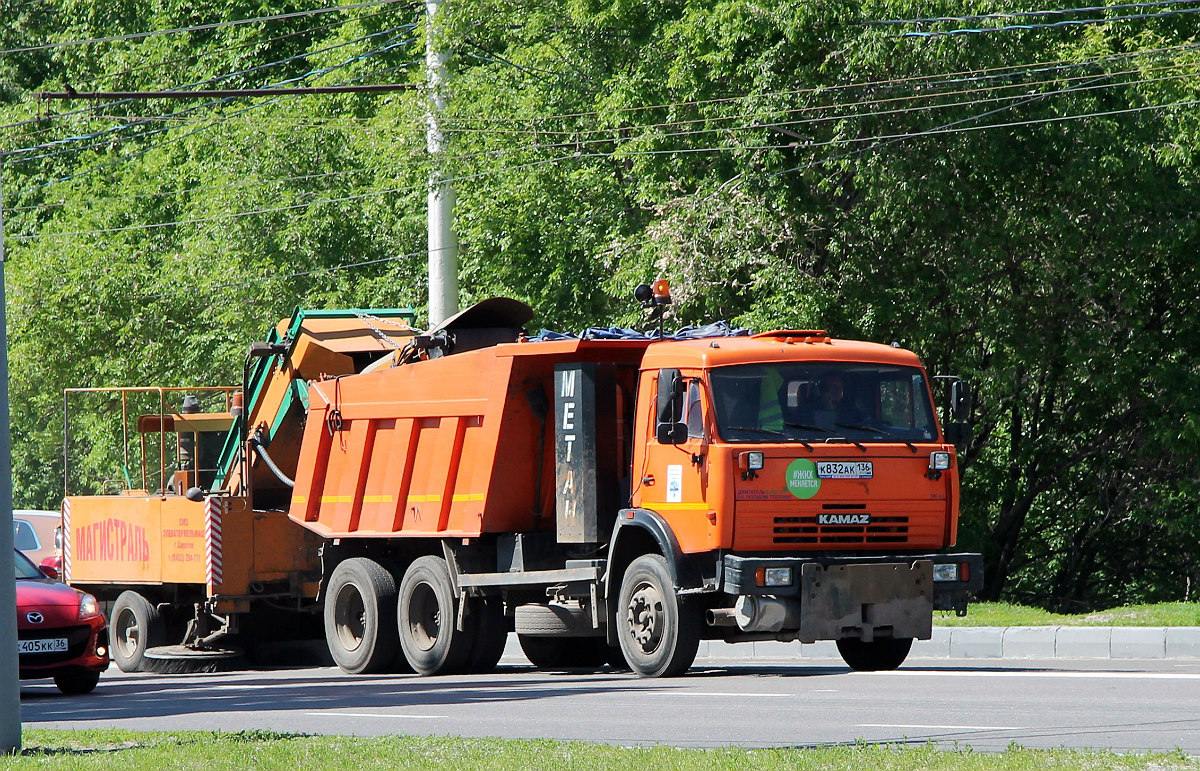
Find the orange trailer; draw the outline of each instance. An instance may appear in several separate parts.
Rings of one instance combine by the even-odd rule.
[[[915,354],[897,347],[835,339],[820,331],[778,331],[755,335],[721,326],[674,336],[601,333],[529,340],[521,328],[533,315],[524,304],[498,298],[468,309],[428,334],[384,335],[374,312],[342,319],[351,352],[281,336],[252,348],[242,395],[251,417],[228,432],[222,463],[200,486],[149,496],[160,509],[177,506],[195,533],[194,507],[202,507],[207,536],[204,589],[183,644],[201,648],[236,632],[246,644],[265,599],[293,602],[296,614],[319,615],[331,656],[348,673],[409,669],[425,674],[491,670],[512,631],[535,666],[627,666],[645,677],[679,674],[691,665],[701,640],[835,640],[847,663],[858,669],[899,667],[914,639],[929,638],[935,608],[965,613],[969,592],[982,584],[980,555],[945,553],[956,542],[958,478],[954,444],[969,437],[967,384],[951,377],[951,422],[941,427],[927,374]],[[151,610],[183,617],[180,600],[159,595]],[[645,287],[638,298],[660,313],[670,295]],[[67,498],[74,527],[82,505],[114,506],[94,498]],[[147,577],[122,573],[121,585],[143,582]],[[214,527],[224,538],[214,566]],[[269,360],[276,378],[255,379]],[[145,548],[167,554],[160,537]]]

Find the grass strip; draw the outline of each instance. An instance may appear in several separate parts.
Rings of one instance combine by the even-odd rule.
[[[368,771],[374,769],[450,769],[457,771],[603,769],[607,771],[684,770],[743,771],[856,771],[927,769],[953,771],[1026,771],[1031,769],[1164,771],[1200,769],[1200,759],[1180,753],[1122,754],[1107,751],[1037,750],[1012,746],[1004,752],[976,752],[967,747],[940,749],[931,745],[909,746],[858,744],[810,748],[738,749],[684,749],[663,746],[627,747],[576,742],[395,736],[379,737],[310,736],[259,731],[239,732],[150,732],[31,729],[24,733],[24,750],[18,755],[0,756],[0,771],[39,769],[62,771],[110,771],[114,768],[175,771],[236,771],[316,769],[323,771]]]
[[[1083,614],[1058,614],[1036,608],[996,602],[970,604],[967,617],[959,618],[948,612],[936,612],[934,623],[939,626],[1001,626],[1078,626],[1183,627],[1200,626],[1200,603],[1169,603],[1129,606]]]

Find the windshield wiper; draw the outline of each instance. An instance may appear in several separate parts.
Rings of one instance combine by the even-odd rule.
[[[789,443],[794,442],[802,444],[807,450],[812,451],[811,445],[803,439],[792,436],[784,432],[778,430],[759,427],[735,426],[730,426],[727,430],[742,431],[746,431],[756,433],[765,434],[778,437]],[[784,425],[793,426],[796,424],[786,423]]]
[[[879,427],[872,427],[850,424],[838,423],[837,427],[847,428],[869,432],[882,434],[886,436],[900,440],[914,453],[918,452],[918,448],[908,440],[894,433]]]
[[[819,431],[827,433],[831,433],[831,429],[816,425],[784,421],[784,425],[790,427],[799,428],[814,431]]]

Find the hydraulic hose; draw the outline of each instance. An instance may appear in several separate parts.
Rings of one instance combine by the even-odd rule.
[[[266,446],[256,433],[250,437],[250,440],[260,458],[264,461],[267,466],[281,482],[291,488],[295,487],[295,481],[285,475],[273,461],[270,457],[266,450]]]

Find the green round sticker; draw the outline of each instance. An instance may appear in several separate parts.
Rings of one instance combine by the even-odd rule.
[[[821,481],[817,474],[815,462],[805,459],[796,459],[788,466],[786,472],[786,483],[790,492],[798,499],[808,499],[816,495],[820,488]]]

